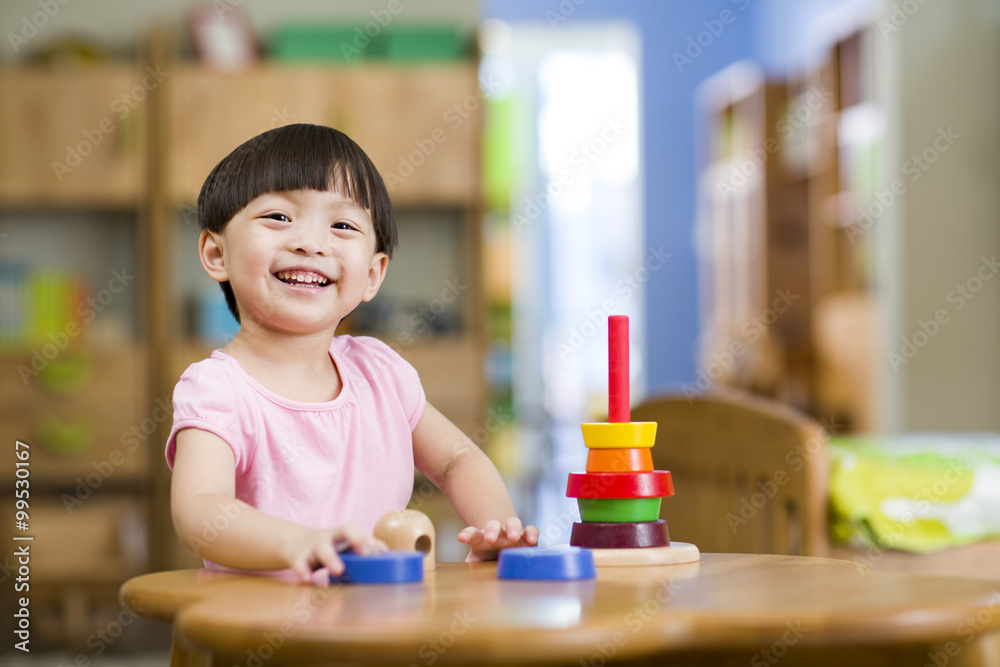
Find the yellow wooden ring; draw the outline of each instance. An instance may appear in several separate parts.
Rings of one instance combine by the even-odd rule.
[[[650,448],[655,444],[657,422],[643,422],[613,423],[603,422],[601,423],[587,423],[581,424],[585,445],[589,448],[603,449]]]

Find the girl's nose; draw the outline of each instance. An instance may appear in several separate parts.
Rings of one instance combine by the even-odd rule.
[[[295,252],[310,255],[320,255],[325,256],[328,252],[326,247],[322,244],[316,241],[308,239],[299,239],[295,244]]]
[[[324,256],[329,253],[329,249],[326,238],[315,231],[311,229],[300,229],[298,234],[291,239],[292,245],[295,252],[310,255],[320,255]]]

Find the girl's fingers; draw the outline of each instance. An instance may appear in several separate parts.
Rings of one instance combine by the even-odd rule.
[[[524,531],[522,537],[527,544],[532,546],[537,545],[539,537],[539,531],[537,527],[530,524]]]
[[[339,575],[343,569],[343,563],[337,554],[333,546],[332,542],[320,543],[316,550],[315,556],[321,567],[326,567],[334,575]]]
[[[336,551],[343,551],[349,548],[356,553],[362,555],[372,555],[387,550],[385,543],[376,539],[371,535],[353,524],[347,523],[334,530],[333,544]]]
[[[516,544],[521,539],[522,533],[522,525],[520,521],[517,517],[512,517],[507,519],[506,526],[506,536],[509,541]]]
[[[499,521],[495,520],[491,520],[486,523],[483,533],[485,541],[491,544],[496,542],[500,535],[501,531],[501,526]]]
[[[291,563],[291,568],[298,576],[303,581],[309,581],[312,574],[312,569],[305,554],[297,558]]]

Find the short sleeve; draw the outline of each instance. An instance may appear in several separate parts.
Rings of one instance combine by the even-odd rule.
[[[257,435],[260,431],[259,420],[253,409],[254,401],[245,396],[239,385],[229,374],[224,360],[210,358],[192,365],[186,370],[174,388],[173,399],[173,424],[167,441],[165,453],[168,466],[173,469],[177,435],[182,429],[195,428],[215,434],[229,445],[235,457],[237,477],[249,470],[257,444]]]
[[[393,349],[381,340],[370,337],[356,337],[355,341],[363,347],[370,364],[379,371],[383,379],[396,395],[405,414],[411,431],[415,428],[423,413],[426,403],[426,397],[418,373],[415,368]]]

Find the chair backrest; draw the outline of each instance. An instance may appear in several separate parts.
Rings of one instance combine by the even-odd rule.
[[[653,421],[658,422],[656,444],[652,450],[655,469],[671,470],[676,496],[663,500],[661,517],[667,520],[671,540],[690,542],[707,552],[825,555],[827,551],[826,518],[828,475],[827,433],[821,425],[789,407],[772,400],[728,389],[695,396],[671,395],[654,397],[632,409],[632,421]]]

